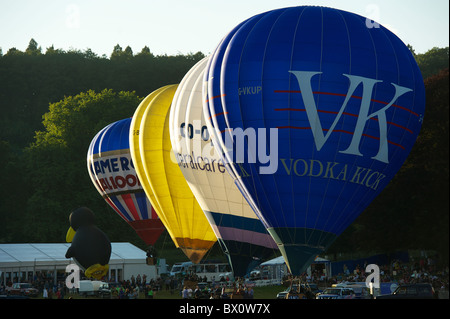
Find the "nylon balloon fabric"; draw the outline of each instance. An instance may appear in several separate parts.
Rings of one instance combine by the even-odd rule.
[[[252,17],[231,31],[217,47],[205,72],[206,92],[204,111],[211,119],[218,147],[231,164],[235,181],[267,229],[279,246],[292,273],[299,274],[340,235],[385,187],[405,161],[419,134],[425,110],[425,94],[423,79],[413,56],[406,45],[394,34],[382,26],[369,23],[365,17],[332,8],[302,6],[274,10]],[[239,145],[242,135],[245,148]]]
[[[159,219],[144,191],[135,170],[133,162],[131,158],[129,144],[129,137],[131,118],[128,118],[112,123],[101,130],[92,140],[88,150],[87,159],[88,171],[92,181],[97,190],[114,211],[132,227],[144,242],[148,245],[153,245],[157,240],[164,230],[164,226]]]
[[[206,216],[232,268],[235,277],[242,277],[249,273],[253,268],[270,257],[274,257],[278,251],[277,246],[243,196],[229,174],[220,156],[215,150],[208,129],[207,119],[203,116],[203,96],[202,91],[204,71],[208,61],[208,56],[195,65],[185,76],[180,83],[172,103],[169,122],[169,126],[172,146],[179,166],[189,186]]]
[[[137,171],[143,183],[144,189],[176,246],[180,248],[192,262],[198,263],[215,243],[217,239],[203,212],[188,185],[173,155],[169,131],[169,116],[172,101],[178,85],[168,85],[150,94],[141,104],[135,112],[136,120],[133,125],[134,134],[130,136],[133,146],[133,158],[140,159]],[[136,145],[136,138],[140,142]]]

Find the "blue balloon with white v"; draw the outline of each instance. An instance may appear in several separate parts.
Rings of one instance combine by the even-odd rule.
[[[236,171],[235,181],[257,207],[257,214],[278,244],[293,274],[299,274],[340,235],[386,186],[405,161],[419,134],[425,109],[425,91],[422,75],[408,47],[394,34],[383,26],[367,22],[365,17],[332,8],[301,6],[270,11],[251,18],[232,31],[213,53],[207,74],[209,100],[205,105],[223,145],[228,141],[233,140],[226,148],[234,150],[230,158]],[[239,127],[245,134],[244,154],[237,158]]]

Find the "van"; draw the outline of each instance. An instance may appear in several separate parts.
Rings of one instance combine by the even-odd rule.
[[[193,264],[192,262],[183,262],[181,263],[175,263],[172,267],[171,271],[170,272],[170,276],[181,276],[187,274],[189,269]]]
[[[108,283],[103,282],[101,281],[81,280],[79,283],[79,287],[78,291],[80,295],[85,296],[95,296],[93,295],[99,296],[110,295],[111,291],[110,291]]]

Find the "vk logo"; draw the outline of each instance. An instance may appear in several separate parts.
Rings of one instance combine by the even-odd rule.
[[[289,72],[294,75],[299,85],[313,137],[317,150],[320,151],[334,130],[337,124],[344,112],[350,99],[358,87],[362,86],[362,92],[361,103],[351,142],[348,148],[339,152],[359,156],[364,156],[360,151],[360,145],[366,124],[370,119],[376,119],[379,127],[379,146],[378,153],[371,158],[385,163],[389,163],[387,127],[388,127],[386,112],[395,102],[401,96],[413,90],[391,83],[395,90],[395,92],[390,102],[386,103],[384,107],[379,110],[369,114],[370,107],[374,90],[376,84],[384,81],[359,76],[343,74],[349,81],[349,87],[345,99],[336,116],[330,128],[326,130],[323,129],[319,118],[318,111],[311,84],[311,78],[323,72],[296,71],[290,70]]]

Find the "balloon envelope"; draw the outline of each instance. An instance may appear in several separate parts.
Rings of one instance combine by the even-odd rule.
[[[234,176],[248,199],[256,204],[256,212],[279,246],[292,273],[299,274],[340,235],[382,190],[405,161],[420,131],[425,105],[425,97],[423,79],[413,56],[405,44],[386,28],[356,14],[325,7],[295,7],[275,10],[253,17],[228,34],[213,54],[206,75],[208,98],[205,102],[205,111],[210,116],[226,158],[233,163]],[[243,151],[239,155],[238,140],[245,135]]]
[[[144,191],[134,168],[133,162],[130,155],[129,142],[129,137],[131,118],[127,118],[113,123],[107,126],[100,131],[91,142],[87,156],[88,171],[92,181],[98,191],[109,205],[130,225],[147,245],[153,245],[164,230],[164,226],[159,219]]]
[[[169,132],[169,117],[172,100],[178,85],[169,85],[152,94],[141,103],[135,115],[142,114],[141,122],[136,121],[133,130],[137,130],[139,124],[139,133],[129,137],[140,140],[138,146],[133,140],[134,148],[133,156],[140,156],[140,166],[137,170],[141,180],[145,180],[144,188],[177,247],[181,248],[191,261],[198,263],[215,243],[217,239],[203,212],[188,185],[173,155]]]
[[[95,225],[95,217],[92,211],[86,207],[80,207],[72,212],[69,217],[70,227],[66,237],[66,241],[72,243],[65,255],[66,258],[73,258],[78,265],[83,268],[86,277],[92,277],[99,280],[107,274],[109,269],[109,262],[111,254],[111,244],[108,236]]]
[[[176,156],[178,164],[188,184],[204,212],[217,237],[219,242],[231,265],[235,276],[243,276],[250,272],[257,264],[273,256],[278,250],[277,246],[243,196],[228,173],[223,161],[214,148],[210,138],[206,121],[203,115],[203,100],[202,91],[204,71],[209,58],[205,58],[199,62],[188,72],[180,83],[171,107],[169,123],[172,146]]]

